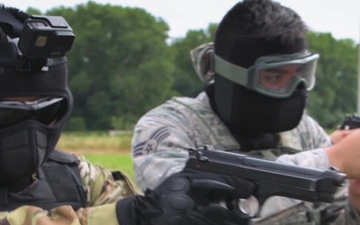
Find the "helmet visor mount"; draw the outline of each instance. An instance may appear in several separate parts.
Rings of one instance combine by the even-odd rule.
[[[317,62],[320,55],[306,52],[287,55],[279,55],[259,57],[252,66],[248,69],[230,63],[216,55],[214,55],[214,69],[216,73],[228,79],[249,89],[271,97],[280,98],[284,98],[288,97],[293,93],[301,82],[305,85],[307,90],[311,90],[315,84],[315,77]]]

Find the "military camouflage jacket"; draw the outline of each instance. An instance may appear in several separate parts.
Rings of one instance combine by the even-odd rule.
[[[79,166],[80,174],[82,179],[83,187],[87,195],[87,208],[81,208],[75,212],[73,210],[70,206],[60,206],[48,212],[37,207],[24,205],[10,212],[0,212],[0,225],[35,225],[48,224],[55,225],[59,224],[66,225],[85,225],[89,224],[98,225],[118,225],[115,208],[116,201],[142,193],[124,173],[121,179],[114,179],[111,171],[98,166],[95,166],[90,163],[82,156],[78,156],[80,160]]]
[[[201,93],[197,98],[175,97],[147,113],[140,119],[135,127],[132,143],[132,155],[134,163],[136,181],[140,188],[144,190],[148,187],[154,188],[166,178],[183,169],[188,158],[187,147],[200,147],[206,144],[221,149],[227,150],[242,149],[223,123],[210,107],[208,98],[205,93]],[[242,152],[242,153],[275,161],[278,156],[285,154],[292,154],[280,160],[285,163],[305,164],[315,158],[311,166],[319,168],[330,168],[324,150],[306,151],[331,145],[331,140],[324,130],[310,117],[305,112],[300,123],[295,129],[280,134],[279,148],[260,151]],[[257,224],[317,224],[319,212],[326,206],[324,204],[317,206],[292,199],[277,197],[270,197],[262,207],[260,219],[253,220]],[[339,191],[338,197],[344,202],[347,192],[345,187]],[[298,154],[302,154],[296,161],[292,159]]]

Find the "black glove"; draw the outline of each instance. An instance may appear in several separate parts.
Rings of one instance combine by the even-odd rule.
[[[238,209],[237,202],[239,198],[248,198],[253,192],[254,184],[244,179],[222,175],[209,174],[200,172],[190,173],[181,172],[173,175],[167,179],[158,187],[154,190],[149,189],[145,192],[145,196],[137,196],[119,201],[116,208],[119,224],[124,225],[224,225],[245,225],[249,224],[249,217]],[[226,202],[227,208],[219,204],[220,201]]]

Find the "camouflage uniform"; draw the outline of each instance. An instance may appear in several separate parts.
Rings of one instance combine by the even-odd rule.
[[[279,146],[275,149],[261,151],[241,152],[240,146],[223,123],[210,107],[208,98],[205,93],[201,93],[197,98],[175,97],[145,114],[138,122],[135,128],[132,143],[132,152],[134,163],[136,180],[139,187],[143,190],[148,187],[154,188],[171,174],[181,171],[184,167],[188,157],[187,148],[192,147],[199,147],[209,143],[219,149],[230,150],[240,150],[241,153],[274,161],[279,155],[299,153],[294,155],[303,154],[296,160],[300,161],[295,163],[291,155],[280,159],[283,163],[304,164],[312,162],[311,166],[319,168],[329,168],[329,164],[325,153],[322,149],[300,153],[302,151],[319,148],[331,145],[331,140],[324,130],[310,117],[305,112],[297,128],[290,131],[280,133],[280,139]],[[314,212],[313,217],[319,215],[320,210],[324,209],[324,204],[316,206],[310,203],[301,202],[297,200],[279,197],[271,197],[263,205],[260,218],[253,222],[257,224],[315,224],[320,218],[309,219],[309,212]],[[338,192],[340,201],[346,198],[347,192],[345,187]]]
[[[70,206],[61,206],[49,211],[49,212],[33,206],[22,206],[11,212],[0,212],[0,225],[46,225],[50,224],[75,225],[79,224],[84,225],[90,224],[95,225],[100,225],[104,224],[109,225],[118,225],[115,208],[116,201],[124,198],[133,196],[142,193],[125,174],[122,174],[123,179],[115,180],[112,175],[112,171],[90,164],[83,156],[76,156],[80,159],[79,168],[84,189],[87,194],[87,204],[88,208],[81,208],[75,212]]]

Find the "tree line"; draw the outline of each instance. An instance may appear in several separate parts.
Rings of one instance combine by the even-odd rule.
[[[72,7],[61,7],[53,8],[43,13],[49,15],[62,15],[72,27],[76,37],[72,50],[67,54],[69,71],[69,85],[73,92],[75,101],[72,115],[66,130],[89,130],[132,129],[137,120],[150,109],[162,103],[173,96],[196,96],[203,88],[202,84],[195,73],[190,58],[189,51],[200,44],[213,40],[217,24],[209,24],[207,28],[196,30],[189,30],[185,36],[169,40],[168,34],[169,26],[163,19],[155,17],[143,9],[90,2]],[[346,113],[352,113],[356,111],[357,92],[357,59],[358,45],[351,39],[336,39],[329,33],[309,32],[308,37],[309,49],[320,54],[320,58],[317,70],[316,87],[309,93],[308,113],[317,119],[323,127],[331,129],[336,128],[342,121]],[[30,8],[26,11],[32,14],[43,14],[38,9]]]

